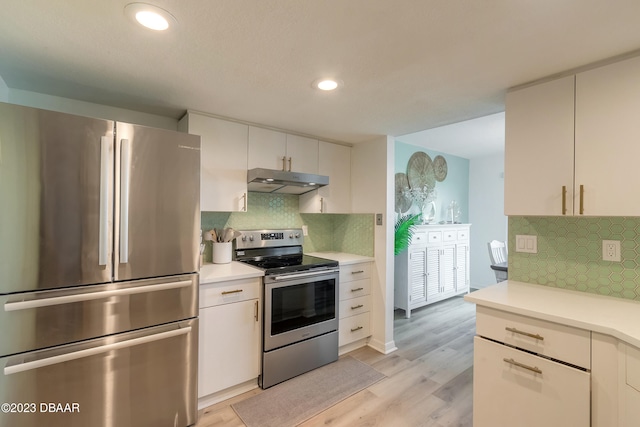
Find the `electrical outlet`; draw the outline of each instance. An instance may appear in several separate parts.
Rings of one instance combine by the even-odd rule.
[[[610,240],[602,240],[602,259],[606,261],[610,261],[619,262],[621,261],[620,246],[620,241]]]
[[[383,225],[383,214],[379,213],[380,214],[376,214],[376,225],[381,226]]]

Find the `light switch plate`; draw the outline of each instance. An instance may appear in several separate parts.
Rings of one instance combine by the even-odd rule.
[[[376,215],[376,225],[381,226],[383,225],[383,214],[379,213],[377,214]]]
[[[516,252],[531,253],[537,253],[537,235],[516,235],[516,246],[515,248]]]

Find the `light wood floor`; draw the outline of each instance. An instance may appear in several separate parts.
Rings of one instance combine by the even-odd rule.
[[[396,310],[394,325],[394,338],[398,350],[385,356],[366,346],[347,354],[372,366],[387,377],[301,424],[306,427],[327,425],[345,427],[359,426],[402,427],[424,426],[437,427],[453,426],[472,427],[472,385],[473,339],[475,332],[475,305],[465,302],[460,296],[412,311],[411,319],[405,319],[403,310]],[[202,410],[196,427],[245,426],[229,405],[261,392],[257,389]]]

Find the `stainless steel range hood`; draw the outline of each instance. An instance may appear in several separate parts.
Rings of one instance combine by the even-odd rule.
[[[248,170],[248,191],[252,192],[275,193],[298,194],[303,194],[329,184],[329,177],[320,175],[284,171],[259,168]]]

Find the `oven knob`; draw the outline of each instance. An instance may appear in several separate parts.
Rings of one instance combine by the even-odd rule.
[[[293,239],[293,234],[290,234],[289,237],[291,239]]]
[[[247,238],[247,236],[245,235],[242,236],[242,241],[245,242],[246,242]]]
[[[295,233],[295,238],[299,238],[300,236],[300,234],[299,233]]]
[[[250,235],[249,238],[250,241],[254,241],[254,236],[252,235]]]

